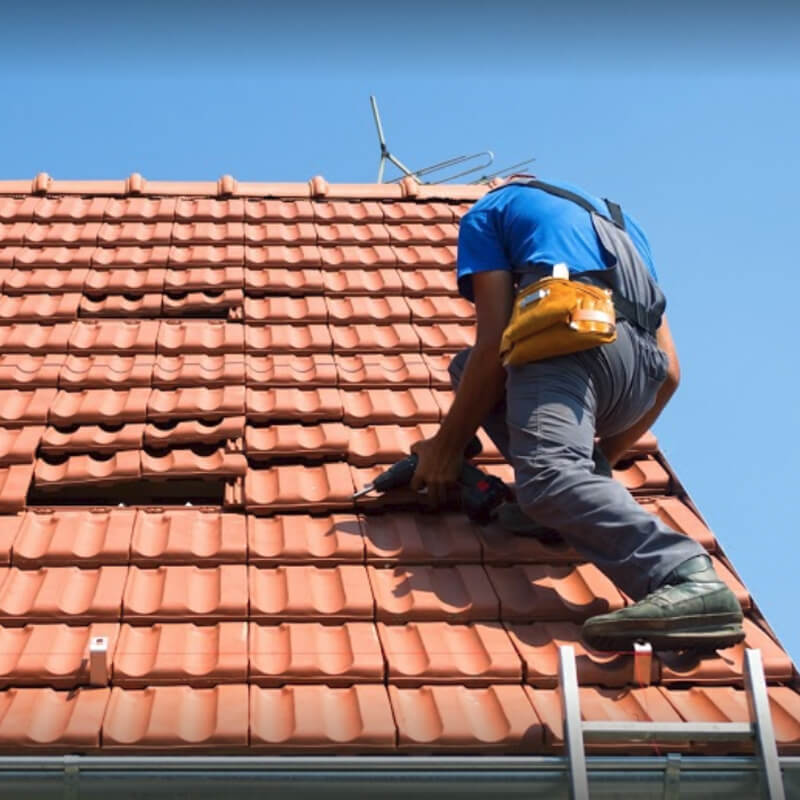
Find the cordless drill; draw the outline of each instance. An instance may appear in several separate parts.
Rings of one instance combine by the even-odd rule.
[[[462,464],[461,471],[457,482],[460,488],[462,508],[471,520],[480,524],[488,524],[494,510],[502,501],[512,499],[513,495],[504,482],[495,476],[486,473],[465,460]],[[374,490],[383,493],[395,488],[406,487],[410,484],[419,462],[415,453],[407,456],[377,476],[374,481],[355,493],[353,497],[358,498]],[[481,446],[477,437],[473,437],[465,451],[465,459],[473,458],[481,452]]]

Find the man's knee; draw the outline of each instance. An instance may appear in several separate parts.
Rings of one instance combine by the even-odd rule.
[[[453,388],[457,388],[464,371],[467,360],[472,349],[468,348],[459,352],[452,358],[448,368],[448,370]]]
[[[517,484],[516,492],[518,504],[522,507],[526,514],[542,524],[555,526],[567,516],[577,511],[583,500],[582,491],[586,481],[592,474],[592,462],[582,460],[569,464],[559,461],[542,460],[534,469],[526,469]]]

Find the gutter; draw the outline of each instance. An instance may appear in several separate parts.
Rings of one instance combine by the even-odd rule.
[[[535,756],[206,756],[0,756],[0,792],[5,799],[94,798],[219,798],[316,798],[469,797],[533,797],[564,798],[568,797],[567,760],[563,757]],[[588,756],[587,760],[592,798],[637,797],[669,800],[687,797],[726,796],[726,800],[751,800],[759,795],[759,762],[752,756],[686,756],[671,754],[663,756]],[[800,797],[800,757],[780,758],[787,797]]]

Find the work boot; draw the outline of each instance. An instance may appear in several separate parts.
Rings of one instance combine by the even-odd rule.
[[[635,604],[611,613],[592,617],[585,622],[582,628],[582,638],[587,645],[597,650],[619,651],[631,649],[634,642],[640,639],[649,642],[655,650],[679,650],[691,648],[707,651],[731,646],[743,640],[742,613],[739,603],[732,591],[722,582],[714,570],[708,555],[700,555],[687,560],[669,573],[660,587]]]

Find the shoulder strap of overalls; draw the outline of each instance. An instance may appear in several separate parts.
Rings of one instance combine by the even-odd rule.
[[[521,178],[516,180],[512,180],[497,187],[491,191],[513,184],[517,184],[532,187],[577,204],[589,213],[595,213],[611,222],[624,231],[626,226],[620,205],[607,199],[604,200],[609,210],[609,217],[604,215],[597,211],[593,204],[577,193],[535,179]],[[655,334],[661,319],[660,314],[651,313],[642,304],[634,302],[625,297],[616,290],[612,289],[613,302],[618,313],[645,331]]]
[[[575,192],[534,179],[525,178],[511,181],[496,187],[492,191],[502,188],[511,184],[520,184],[539,189],[553,195],[577,204],[589,213],[596,213],[605,216],[583,197]],[[605,198],[604,202],[608,208],[609,215],[605,218],[609,219],[621,229],[625,231],[625,222],[620,205]]]

